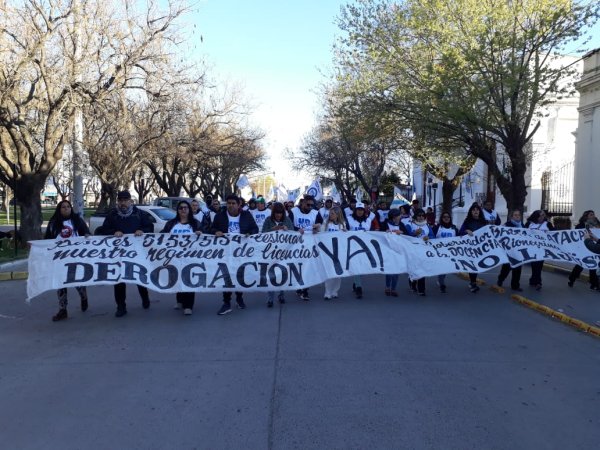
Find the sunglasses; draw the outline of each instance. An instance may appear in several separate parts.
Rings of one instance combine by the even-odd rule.
[[[180,206],[179,205],[178,210],[185,210],[190,209],[186,206]]]

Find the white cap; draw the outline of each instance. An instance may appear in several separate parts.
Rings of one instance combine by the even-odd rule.
[[[360,208],[365,209],[365,207],[364,203],[360,202],[357,202],[355,206],[355,210],[356,209]]]

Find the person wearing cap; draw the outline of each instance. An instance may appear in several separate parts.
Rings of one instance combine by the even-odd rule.
[[[319,213],[321,216],[324,222],[328,219],[329,215],[329,211],[330,211],[333,205],[333,200],[328,198],[325,202],[323,207],[319,209]]]
[[[107,235],[113,235],[116,237],[121,237],[125,234],[133,234],[138,237],[145,233],[150,233],[154,232],[153,225],[148,215],[140,210],[134,205],[129,191],[125,190],[119,192],[117,196],[117,207],[111,210],[105,219],[101,228],[102,234]],[[116,317],[121,317],[127,314],[126,303],[126,283],[118,283],[114,285],[114,291],[115,301],[117,305]],[[149,309],[150,303],[148,289],[142,286],[138,285],[138,290],[142,300],[142,305],[144,309]]]
[[[295,230],[303,234],[317,233],[320,229],[320,225],[324,222],[318,211],[314,209],[315,201],[313,196],[305,195],[301,201],[299,207],[295,207],[290,211],[289,215]],[[310,300],[307,287],[296,291],[301,300],[308,301]]]
[[[415,237],[419,238],[425,241],[434,238],[433,230],[431,226],[427,223],[425,210],[421,209],[416,209],[413,218],[406,227],[409,235]],[[425,277],[414,280],[410,279],[410,286],[412,291],[417,293],[420,296],[425,296]]]
[[[265,199],[263,197],[259,197],[256,201],[256,205],[257,205],[256,209],[253,209],[249,211],[254,219],[256,223],[259,230],[262,230],[265,221],[267,217],[271,215],[269,210],[267,210],[266,205]]]
[[[407,231],[405,226],[401,220],[401,213],[399,209],[392,209],[388,211],[387,219],[380,224],[380,231],[391,233],[398,235],[406,235]],[[385,289],[384,291],[386,296],[390,296],[397,297],[398,295],[396,289],[399,277],[399,274],[385,274]]]
[[[365,204],[362,202],[356,202],[353,213],[347,218],[348,230],[351,231],[378,231],[380,227],[374,213],[370,212],[367,212]],[[360,275],[354,276],[353,290],[355,293],[357,299],[361,299],[363,296],[362,283]]]
[[[257,234],[259,230],[250,212],[241,210],[240,199],[235,194],[231,194],[226,197],[226,210],[216,214],[215,218],[210,227],[210,232],[218,237],[224,234],[239,234],[246,235]],[[219,316],[231,313],[231,304],[232,292],[223,292],[223,305],[217,313]],[[240,310],[246,308],[242,292],[235,292],[237,305]]]

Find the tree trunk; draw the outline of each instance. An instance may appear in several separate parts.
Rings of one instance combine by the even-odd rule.
[[[97,208],[97,212],[105,212],[109,210],[115,206],[115,202],[117,193],[117,188],[109,183],[101,182],[101,188],[100,201]]]
[[[441,212],[451,212],[453,207],[453,195],[456,188],[455,179],[451,180],[444,177],[442,184],[442,199]]]
[[[15,198],[20,209],[21,216],[19,232],[23,241],[42,239],[42,219],[40,194],[43,189],[45,184],[46,176],[38,174],[25,174],[16,180]]]

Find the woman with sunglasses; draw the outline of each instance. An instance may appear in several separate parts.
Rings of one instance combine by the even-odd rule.
[[[179,235],[187,235],[194,234],[201,235],[203,231],[201,222],[194,218],[191,206],[187,201],[183,200],[177,204],[177,212],[176,217],[167,222],[161,232]],[[176,304],[175,309],[183,309],[183,314],[187,316],[192,315],[195,298],[195,292],[178,292],[176,295]]]
[[[457,227],[453,224],[452,219],[451,213],[445,211],[441,214],[438,226],[437,224],[433,229],[434,238],[439,239],[446,238],[450,238],[458,236],[458,231]],[[446,274],[438,275],[438,285],[441,293],[446,293],[446,287],[445,282],[446,276]]]

